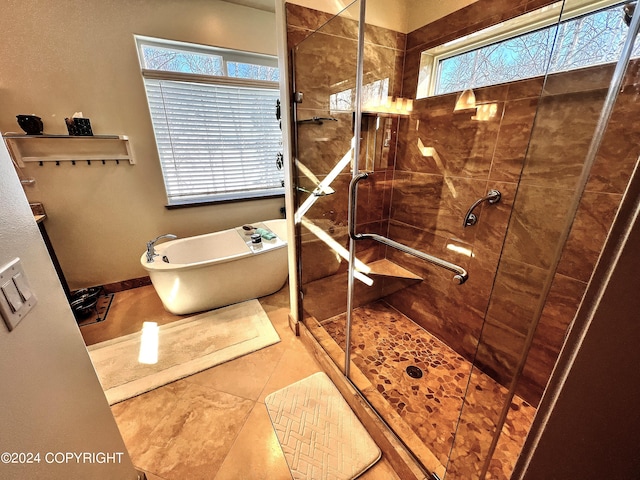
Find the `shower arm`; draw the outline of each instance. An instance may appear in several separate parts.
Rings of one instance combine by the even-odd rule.
[[[455,283],[462,284],[468,280],[468,273],[464,268],[428,254],[417,250],[395,241],[381,235],[356,233],[355,218],[356,203],[355,200],[358,182],[363,179],[368,178],[369,173],[363,172],[353,177],[350,184],[350,192],[351,204],[349,212],[349,235],[354,240],[372,240],[413,256],[430,263],[455,273],[453,279]]]

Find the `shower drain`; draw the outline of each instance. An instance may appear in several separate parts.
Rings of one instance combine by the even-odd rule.
[[[424,375],[422,371],[419,367],[415,366],[409,366],[406,368],[406,372],[410,377],[415,378],[420,378]]]

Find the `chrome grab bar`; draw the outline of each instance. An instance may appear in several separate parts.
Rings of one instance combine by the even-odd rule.
[[[459,266],[428,254],[417,250],[380,235],[374,234],[363,234],[355,232],[356,189],[359,181],[368,177],[369,173],[363,172],[352,178],[350,185],[350,196],[351,202],[349,213],[349,234],[352,239],[357,240],[373,240],[408,254],[455,273],[453,279],[457,284],[461,284],[467,281],[469,276],[467,271],[463,268]]]
[[[471,226],[477,224],[477,216],[473,212],[474,209],[483,202],[487,200],[489,204],[494,204],[499,202],[501,198],[501,192],[492,188],[485,197],[479,199],[471,205],[464,218],[463,223],[463,227]]]

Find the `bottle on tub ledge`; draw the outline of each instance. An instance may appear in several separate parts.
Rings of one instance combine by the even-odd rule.
[[[262,239],[262,235],[259,233],[253,233],[250,238],[251,238],[251,249],[254,251],[260,250],[263,248]]]

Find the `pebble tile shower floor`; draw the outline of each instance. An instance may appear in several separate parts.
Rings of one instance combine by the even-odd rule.
[[[385,303],[381,301],[354,309],[352,327],[352,360],[396,412],[400,415],[443,465],[447,465],[457,427],[458,435],[447,471],[447,478],[475,479],[483,468],[484,453],[490,444],[495,422],[500,414],[507,392],[505,388],[475,368],[466,360],[415,323]],[[486,478],[505,479],[509,478],[536,409],[516,396],[512,401],[509,415]],[[344,351],[346,313],[322,322],[322,326]],[[422,378],[413,378],[405,371],[410,365],[422,369]],[[469,385],[463,416],[458,418]]]

